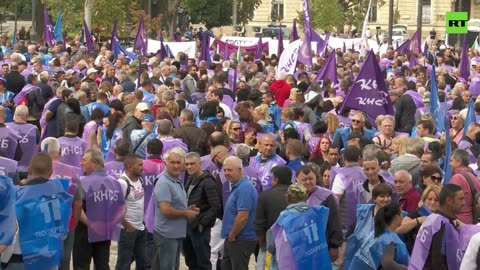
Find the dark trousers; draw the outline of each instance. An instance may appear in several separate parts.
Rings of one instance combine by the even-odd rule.
[[[224,252],[222,260],[222,270],[248,270],[248,268],[250,257],[255,250],[256,246],[256,240],[242,240],[228,241],[226,238],[224,245]]]
[[[118,253],[116,265],[115,270],[129,270],[132,262],[132,257],[136,258],[135,259],[136,265],[136,269],[141,270],[145,270],[146,264],[147,256],[146,258],[147,230],[145,229],[142,231],[135,230],[134,232],[127,232],[124,228],[120,234],[120,239],[118,243]]]
[[[190,270],[211,270],[212,266],[210,260],[211,251],[210,242],[210,237],[211,227],[204,228],[202,232],[199,232],[198,228],[191,228],[189,225],[187,228],[187,234],[186,238],[182,241],[182,249],[186,264]]]
[[[75,233],[75,237],[73,251],[73,266],[74,270],[90,270],[90,263],[93,257],[95,270],[110,270],[109,266],[109,262],[110,248],[111,241],[106,241],[91,243],[88,242],[88,230],[86,225],[79,223],[76,228]]]

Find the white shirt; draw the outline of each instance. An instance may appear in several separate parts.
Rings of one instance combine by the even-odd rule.
[[[144,218],[144,189],[142,183],[140,179],[135,182],[131,181],[127,175],[124,172],[121,176],[121,178],[127,178],[131,185],[129,193],[125,201],[127,209],[125,216],[125,220],[129,222],[135,229],[141,231],[145,229],[143,222]],[[120,179],[119,178],[119,182],[122,188],[123,194],[125,194],[128,186],[126,180]]]
[[[219,105],[223,110],[224,112],[224,116],[230,119],[233,119],[232,111],[231,110],[227,105],[222,102],[220,102]]]
[[[468,246],[465,252],[460,266],[460,270],[464,270],[477,269],[477,262],[476,264],[477,254],[480,247],[480,233],[476,233],[470,240]]]
[[[345,191],[345,185],[342,177],[338,174],[334,177],[332,188],[332,192],[335,194],[341,194],[343,195]]]

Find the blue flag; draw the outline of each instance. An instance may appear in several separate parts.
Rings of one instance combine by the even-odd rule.
[[[473,99],[470,99],[468,106],[468,109],[465,121],[464,120],[463,139],[466,136],[468,128],[472,122],[473,123],[476,122],[476,118]]]
[[[450,127],[450,120],[445,117],[444,117],[443,121],[444,123],[446,139],[445,138],[446,143],[445,152],[445,158],[443,166],[444,176],[444,180],[443,184],[445,185],[448,184],[452,176],[452,169],[450,165],[449,164],[452,152],[450,133],[449,131]],[[446,107],[448,106],[445,106],[445,113],[446,111]]]
[[[436,79],[435,68],[435,66],[432,66],[431,76],[430,101],[430,111],[432,114],[435,120],[435,124],[436,128],[439,132],[442,132],[446,130],[445,128],[444,121],[445,116],[443,114],[441,110],[439,97]]]
[[[365,112],[371,119],[375,119],[379,115],[394,115],[394,111],[391,102],[387,88],[374,52],[370,50],[364,64],[361,69],[355,81],[349,91],[347,97],[346,97],[342,106],[341,111],[345,108],[349,108]]]
[[[46,270],[58,266],[63,255],[63,242],[68,232],[69,225],[72,209],[73,196],[67,192],[71,181],[64,179],[54,179],[42,184],[19,187],[17,191],[16,214],[19,227],[19,241],[22,252],[24,264],[26,270]]]
[[[16,44],[17,42],[17,35],[15,31],[14,32],[12,38],[12,44]]]
[[[15,232],[15,226],[16,222],[15,213],[15,205],[16,191],[12,179],[6,176],[0,176],[0,228],[2,228],[0,231],[0,245],[4,245],[8,246],[12,244],[14,238]]]
[[[62,24],[63,24],[62,12],[60,10],[57,16],[56,22],[54,30],[55,38],[57,43],[63,41],[63,28]]]
[[[93,51],[93,41],[91,33],[85,20],[83,21],[84,29],[84,35],[86,48],[88,53],[92,51]]]

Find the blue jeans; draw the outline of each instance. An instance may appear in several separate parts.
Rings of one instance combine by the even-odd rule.
[[[210,261],[211,248],[210,247],[210,236],[211,228],[204,228],[200,233],[197,227],[192,229],[189,225],[187,228],[187,237],[183,240],[182,245],[182,249],[186,264],[190,270],[209,270],[213,268]]]
[[[136,230],[133,232],[127,232],[124,228],[120,234],[120,239],[118,243],[118,253],[116,265],[115,270],[129,270],[132,262],[133,258],[135,258],[136,265],[136,269],[145,269],[147,263],[146,254],[147,230],[145,229],[142,231]]]
[[[158,270],[179,270],[179,264],[180,254],[182,239],[178,238],[169,239],[171,238],[166,238],[155,232],[154,237],[155,244],[157,247],[157,252],[159,259],[159,266]]]

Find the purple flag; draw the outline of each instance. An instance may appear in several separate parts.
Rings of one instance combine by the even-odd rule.
[[[304,18],[304,28],[305,36],[302,44],[300,47],[297,60],[302,63],[308,66],[312,66],[312,54],[311,45],[312,37],[310,23],[310,18],[308,0],[303,0]]]
[[[315,31],[311,30],[312,39],[311,40],[315,42],[317,42],[317,53],[318,53],[324,50],[326,45],[326,44],[325,40],[320,37]]]
[[[134,49],[140,48],[141,52],[143,55],[147,54],[147,45],[145,42],[145,32],[144,17],[142,16],[134,42]]]
[[[470,64],[468,56],[468,51],[469,47],[467,44],[467,35],[464,35],[462,46],[462,51],[459,65],[460,77],[467,81],[470,75]]]
[[[230,59],[229,47],[227,46],[225,46],[225,48],[223,52],[224,52],[224,57],[223,57],[225,61],[231,60]]]
[[[263,48],[262,37],[260,36],[258,40],[257,46],[255,54],[255,60],[257,60],[261,59],[262,54],[263,50]]]
[[[415,53],[411,53],[409,60],[409,69],[411,69],[417,65],[418,65],[418,61],[417,61]]]
[[[234,71],[234,73],[232,87],[233,85],[232,91],[234,94],[235,95],[236,95],[237,87],[237,78],[238,74],[237,73],[237,69],[235,66]]]
[[[110,50],[113,51],[115,50],[115,42],[119,41],[118,40],[117,26],[117,22],[115,20],[114,24],[111,37],[111,43]]]
[[[159,36],[160,43],[160,47],[159,54],[160,52],[160,57],[162,60],[167,57],[167,52],[165,47],[163,43],[163,34],[161,30]]]
[[[83,21],[84,27],[85,42],[86,46],[87,52],[89,52],[93,51],[93,41],[90,30],[89,31],[88,25],[87,25],[85,20]]]
[[[347,43],[343,42],[343,46],[342,51],[344,54],[346,51],[346,44]]]
[[[296,19],[294,19],[293,22],[292,30],[290,36],[290,42],[292,42],[299,39],[299,38],[296,25]]]
[[[206,61],[208,65],[206,66],[210,66],[211,62],[210,51],[210,36],[205,30],[203,33],[201,45],[201,56],[200,60],[202,60]]]
[[[409,46],[409,50],[414,52],[417,53],[421,52],[421,35],[420,31],[417,30],[414,34],[410,40]]]
[[[55,35],[54,33],[54,29],[52,25],[51,19],[50,19],[46,5],[45,4],[44,11],[44,32],[43,36],[44,42],[46,42],[49,46],[53,47],[56,43]]]
[[[397,46],[396,50],[395,48],[395,52],[401,52],[405,53],[410,51],[410,43],[411,43],[410,39],[403,42],[400,46]]]
[[[280,26],[278,38],[277,55],[278,59],[280,59],[280,57],[284,49],[283,42],[283,32],[281,26]]]
[[[351,47],[353,53],[355,50],[354,42],[353,41]]]
[[[385,84],[382,74],[374,53],[372,49],[368,54],[367,58],[354,83],[350,89],[344,102],[341,110],[346,107],[363,111],[374,120],[380,114],[394,115],[393,107],[389,98],[388,89]]]
[[[426,40],[424,43],[423,49],[423,53],[425,56],[426,58],[428,55],[428,43]]]
[[[330,33],[326,33],[325,38],[324,56],[324,57],[328,57],[328,46],[330,35]]]
[[[336,54],[332,53],[328,58],[326,62],[319,73],[315,79],[315,82],[319,82],[328,79],[332,82],[332,86],[333,85],[337,84],[337,80],[336,61]]]

